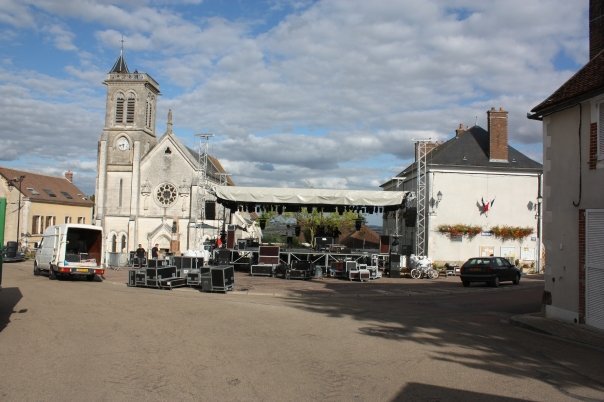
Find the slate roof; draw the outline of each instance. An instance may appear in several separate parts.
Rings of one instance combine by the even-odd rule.
[[[72,183],[64,177],[59,177],[49,176],[18,170],[0,167],[0,174],[6,181],[21,176],[25,176],[21,185],[21,191],[23,196],[28,198],[33,202],[39,202],[66,205],[91,207],[95,204],[85,196],[83,192]]]
[[[125,59],[123,56],[123,51],[121,51],[119,56],[109,73],[123,73],[128,74],[129,72]]]
[[[528,118],[539,119],[546,115],[573,105],[583,100],[587,99],[604,92],[604,51],[602,51],[593,58],[581,69],[575,74],[550,96],[530,111],[534,114],[528,114]]]
[[[533,160],[514,148],[508,145],[508,163],[504,162],[491,162],[489,159],[489,132],[478,126],[474,126],[463,131],[453,138],[439,145],[427,155],[427,165],[431,167],[441,167],[465,169],[474,169],[500,171],[542,172],[542,164]],[[403,176],[407,173],[415,170],[416,164],[412,163],[398,176]]]

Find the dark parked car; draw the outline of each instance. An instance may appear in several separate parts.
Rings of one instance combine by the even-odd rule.
[[[469,286],[471,282],[484,282],[496,287],[503,281],[512,281],[514,285],[519,284],[521,276],[521,271],[514,265],[510,263],[507,259],[500,257],[476,257],[470,259],[463,264],[460,270],[460,277],[464,287]]]
[[[25,256],[23,252],[18,251],[18,246],[17,242],[13,241],[8,241],[6,246],[3,250],[0,244],[0,249],[3,255],[3,262],[16,262],[25,261]]]

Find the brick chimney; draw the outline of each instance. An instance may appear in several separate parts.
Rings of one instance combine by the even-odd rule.
[[[73,173],[71,170],[67,170],[64,175],[67,180],[71,183],[73,183]]]
[[[458,128],[455,130],[456,136],[457,137],[466,130],[463,125],[464,124],[460,123]]]
[[[592,59],[604,49],[604,0],[590,0],[589,11],[589,21],[590,49],[589,58]]]
[[[500,107],[498,111],[493,108],[487,112],[488,118],[489,146],[489,160],[492,162],[508,162],[508,112],[504,110]]]

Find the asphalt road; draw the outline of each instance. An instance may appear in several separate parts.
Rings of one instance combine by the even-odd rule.
[[[202,293],[192,289],[160,290],[128,287],[108,275],[106,281],[55,281],[33,276],[31,262],[5,264],[0,300],[0,401],[86,400],[90,401],[163,400],[296,401],[310,400],[351,401],[427,400],[431,401],[604,400],[604,353],[513,326],[509,322],[510,316],[539,311],[543,283],[540,279],[522,280],[520,286],[504,285],[498,288],[475,286],[464,289],[456,278],[417,281],[385,278],[366,284],[332,280],[305,282],[239,275],[237,290],[226,294]]]

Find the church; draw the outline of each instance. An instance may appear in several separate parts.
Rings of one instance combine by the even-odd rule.
[[[104,82],[107,88],[105,121],[104,128],[98,143],[97,175],[94,223],[103,227],[106,238],[106,251],[110,253],[123,253],[134,250],[141,244],[147,251],[157,243],[162,251],[179,254],[188,250],[201,250],[204,243],[218,238],[228,224],[245,225],[251,222],[232,222],[231,212],[217,204],[211,190],[217,185],[235,185],[217,159],[207,154],[207,146],[210,135],[201,135],[199,150],[193,150],[184,145],[173,132],[172,111],[168,113],[166,132],[158,139],[156,133],[156,111],[157,99],[160,94],[159,84],[147,73],[129,72],[122,50]]]

